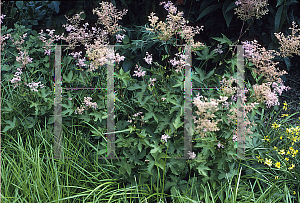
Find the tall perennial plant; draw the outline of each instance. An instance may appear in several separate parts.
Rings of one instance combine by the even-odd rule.
[[[159,169],[163,170],[163,178],[167,173],[172,177],[180,175],[185,178],[188,172],[186,165],[182,160],[177,160],[169,157],[168,153],[178,157],[183,155],[183,135],[182,122],[184,102],[182,96],[184,77],[183,68],[185,64],[185,55],[179,52],[175,55],[181,59],[175,59],[169,61],[176,70],[165,83],[163,78],[164,68],[157,62],[152,62],[151,52],[144,59],[151,68],[151,78],[137,62],[135,74],[131,76],[121,68],[115,72],[115,76],[119,81],[119,88],[128,93],[131,91],[131,97],[127,96],[126,101],[132,100],[130,113],[124,110],[125,104],[118,97],[116,98],[118,110],[123,111],[115,116],[119,119],[116,125],[118,131],[123,133],[118,134],[116,153],[124,156],[128,159],[115,163],[121,167],[120,173],[125,170],[131,178],[137,170],[137,165],[147,165],[145,168],[149,174],[146,178],[151,174],[159,174]],[[226,180],[225,175],[226,171],[232,171],[234,163],[230,163],[226,157],[235,155],[234,142],[236,138],[236,126],[233,122],[236,118],[237,108],[235,103],[236,99],[236,90],[232,85],[234,72],[223,75],[223,80],[218,82],[222,85],[218,91],[220,99],[212,98],[206,98],[202,101],[203,96],[198,94],[193,103],[198,110],[194,119],[194,124],[199,124],[193,132],[194,147],[199,149],[188,153],[191,160],[188,161],[191,170],[197,170],[200,175],[204,176],[203,183],[210,179],[215,187]],[[93,72],[108,63],[116,62],[117,64],[124,60],[124,56],[110,54],[105,46],[108,42],[106,34],[114,35],[121,30],[113,19],[120,19],[126,12],[117,13],[112,4],[102,2],[100,11],[96,9],[92,11],[99,16],[99,23],[105,26],[105,30],[92,28],[93,32],[86,33],[88,23],[84,25],[85,29],[79,28],[78,23],[82,20],[78,14],[70,20],[73,25],[64,25],[69,33],[69,37],[59,36],[53,36],[53,31],[47,30],[51,39],[45,48],[55,41],[53,38],[64,40],[70,44],[70,49],[74,48],[78,41],[85,46],[87,54],[91,61],[88,71]],[[272,52],[260,49],[255,41],[253,43],[245,42],[246,50],[246,58],[261,70],[253,70],[253,75],[258,82],[257,73],[267,78],[267,83],[252,86],[247,82],[247,88],[248,97],[242,95],[246,104],[245,109],[247,115],[245,123],[255,129],[255,124],[249,121],[248,116],[251,110],[255,109],[256,104],[263,108],[265,102],[268,108],[278,104],[277,93],[281,94],[286,88],[278,77],[286,72],[278,73],[275,68],[276,64],[272,63]],[[194,43],[193,38],[203,27],[196,29],[186,25],[182,12],[177,13],[177,9],[170,1],[161,3],[168,12],[167,23],[159,21],[157,25],[158,18],[151,12],[149,19],[151,28],[147,30],[156,34],[159,40],[167,41],[171,39],[174,34],[178,34],[189,44],[193,46],[192,50],[197,51],[206,47],[202,42]],[[11,83],[20,85],[22,69],[31,61],[26,52],[19,51],[20,56],[17,61],[22,64]],[[92,97],[85,97],[85,109],[83,107],[70,111],[81,114],[91,106],[95,116],[97,107],[101,106],[100,102],[91,103]],[[77,66],[86,67],[85,58],[80,59],[82,52],[69,54],[78,60]],[[135,118],[130,119],[130,115],[136,117],[142,114],[140,123]],[[32,83],[29,85],[35,93],[37,85]],[[196,73],[192,76],[200,81],[201,75]],[[97,35],[94,44],[90,42],[93,35]],[[118,41],[122,40],[124,36],[116,35]],[[142,77],[143,81],[138,81],[133,77]],[[49,55],[51,49],[47,49],[44,54]],[[143,163],[138,159],[145,159],[149,163]],[[130,125],[132,119],[135,120],[135,126]],[[246,134],[253,133],[249,127]],[[130,120],[124,120],[124,113]],[[46,43],[45,38],[41,36],[41,40]],[[164,188],[169,190],[170,184]],[[217,76],[214,83],[218,84]],[[125,128],[130,128],[130,134]],[[123,149],[129,146],[131,150]],[[99,155],[106,153],[102,150]],[[109,62],[107,58],[114,58]],[[125,85],[120,82],[124,81]],[[105,116],[105,112],[101,116]]]

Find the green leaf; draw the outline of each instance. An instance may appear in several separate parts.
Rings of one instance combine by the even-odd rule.
[[[222,4],[216,4],[218,5],[213,5],[209,6],[202,11],[196,20],[197,21],[203,17],[216,10],[217,9],[222,7]]]
[[[2,113],[8,113],[13,111],[13,110],[10,103],[9,102],[5,104],[9,105],[8,106],[8,109],[7,107],[3,108],[2,109]]]
[[[276,13],[275,20],[275,32],[279,32],[279,31],[281,28],[287,16],[287,6],[281,5],[278,9]]]
[[[155,165],[162,169],[163,170],[164,170],[165,164],[164,160],[160,159],[156,161],[155,160]]]
[[[277,0],[277,4],[276,7],[277,7],[282,4],[285,0]]]
[[[226,0],[224,4],[223,5],[222,12],[223,10],[223,15],[227,25],[228,28],[229,26],[231,21],[233,17],[234,12],[231,10],[235,7],[235,3],[233,2],[230,1],[232,0]]]
[[[181,122],[180,124],[180,116],[178,116],[175,121],[174,123],[173,121],[173,124],[176,130],[184,124],[184,122]]]
[[[158,119],[153,111],[153,108],[152,105],[147,113],[145,113],[144,121],[146,121],[150,119],[152,116],[156,121],[158,124]]]
[[[171,55],[162,55],[162,61],[169,57]]]
[[[199,174],[203,174],[201,175],[208,177],[207,171],[212,169],[208,168],[210,167],[205,166],[205,163],[204,163],[200,165],[195,169],[198,169]]]
[[[9,120],[4,120],[4,123],[5,121],[8,125],[9,123],[9,126],[7,126],[1,131],[5,132],[9,130],[9,129],[13,129],[15,126],[16,121],[16,117],[14,117],[13,120],[13,122]]]
[[[31,101],[30,100],[31,104],[29,108],[34,107],[35,107],[36,115],[38,115],[38,107],[37,109],[38,105],[41,105],[39,103],[35,103]]]
[[[130,40],[128,36],[126,35],[125,35],[122,41],[124,45],[128,44]]]
[[[16,5],[19,10],[22,10],[24,8],[24,4],[23,1],[16,1]]]
[[[217,41],[221,42],[221,44],[227,44],[232,45],[232,41],[228,39],[225,35],[221,33],[221,34],[223,37],[222,38],[218,37],[211,37],[211,38],[216,40]]]
[[[195,59],[200,60],[206,60],[204,61],[211,59],[213,59],[215,55],[215,53],[213,50],[209,55],[209,48],[207,47],[201,51],[201,53],[197,51],[198,52],[196,52],[199,57]]]
[[[114,71],[114,76],[115,74],[116,78],[120,79],[124,82],[126,87],[127,87],[127,82],[130,81],[135,81],[130,77],[129,73],[130,75],[130,72],[124,72],[122,68],[121,67],[119,74],[115,72]],[[139,84],[134,83],[136,84],[133,86],[131,86],[127,89],[130,90],[143,89],[143,87],[138,85]]]
[[[231,3],[227,8],[225,12],[231,11],[232,10],[238,6],[235,5],[235,1],[231,2]]]
[[[130,177],[131,173],[131,169],[135,167],[134,166],[132,163],[128,164],[130,163],[125,163],[122,165],[122,169],[123,167],[129,175]]]
[[[67,83],[71,83],[73,76],[73,71],[70,71],[68,74],[67,78],[64,73],[63,78]]]
[[[285,57],[284,60],[287,67],[287,71],[289,71],[291,66],[290,58],[289,57]]]
[[[59,9],[60,2],[58,1],[52,1],[49,5],[48,3],[48,8],[52,9],[53,10],[57,13],[59,13],[60,7]]]

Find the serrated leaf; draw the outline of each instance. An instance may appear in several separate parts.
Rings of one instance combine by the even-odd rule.
[[[155,165],[162,169],[163,170],[164,170],[165,164],[164,160],[160,159],[157,161],[155,161]]]
[[[215,40],[220,42],[220,44],[227,44],[232,45],[232,41],[228,39],[225,35],[221,33],[222,37],[223,38],[217,37],[211,37],[212,39],[216,39]]]
[[[73,71],[70,71],[68,74],[67,78],[64,73],[63,78],[67,83],[71,83],[73,76]]]
[[[8,107],[7,109],[7,107],[3,108],[2,109],[2,113],[6,112],[4,113],[6,113],[14,111],[13,110],[10,103],[6,103]]]
[[[207,171],[212,169],[208,168],[210,167],[205,166],[205,163],[204,163],[200,165],[195,169],[198,169],[199,174],[203,174],[201,175],[208,177]]]
[[[5,132],[9,130],[9,129],[13,129],[15,126],[16,120],[16,116],[15,118],[14,116],[13,121],[7,120],[3,121],[5,122],[10,125],[8,126],[7,126],[1,131],[4,132]]]
[[[178,116],[175,120],[175,122],[173,122],[173,126],[174,126],[176,130],[184,124],[184,122],[180,122],[180,116]]]
[[[207,47],[201,51],[201,53],[197,51],[198,52],[196,52],[199,57],[195,59],[200,60],[206,60],[204,61],[211,59],[213,59],[215,55],[215,52],[213,51],[212,50],[210,54],[209,52],[209,48]]]

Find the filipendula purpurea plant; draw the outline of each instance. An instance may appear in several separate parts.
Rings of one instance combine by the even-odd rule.
[[[134,101],[139,104],[140,108],[148,108],[147,112],[143,118],[142,116],[142,123],[140,123],[140,127],[145,122],[147,123],[147,127],[142,130],[136,129],[135,125],[130,127],[130,133],[135,130],[137,135],[141,138],[140,140],[135,142],[138,148],[138,151],[142,152],[142,146],[145,145],[145,149],[149,150],[151,155],[148,154],[146,157],[149,161],[148,170],[149,173],[153,172],[152,170],[159,174],[159,168],[164,171],[165,174],[169,167],[163,167],[163,159],[169,157],[163,153],[162,154],[163,145],[159,145],[157,141],[153,138],[154,144],[151,144],[146,138],[147,134],[149,137],[158,137],[154,134],[160,132],[165,129],[165,127],[169,125],[170,129],[169,133],[164,132],[166,133],[161,136],[170,136],[174,134],[176,130],[184,124],[180,122],[180,117],[182,117],[183,110],[182,103],[182,98],[180,101],[180,96],[174,95],[177,96],[177,101],[172,99],[174,96],[170,95],[170,87],[166,90],[167,94],[159,100],[159,97],[157,89],[162,89],[164,88],[155,88],[160,86],[158,82],[162,80],[162,78],[158,76],[163,72],[162,66],[159,71],[152,69],[151,72],[153,73],[151,77],[146,76],[144,80],[134,83],[133,87],[126,88],[129,90],[133,90],[142,89],[142,92],[135,91]],[[211,135],[214,139],[209,138],[208,142],[204,144],[196,144],[197,147],[201,146],[205,146],[204,149],[199,157],[204,157],[202,161],[194,165],[198,165],[198,172],[203,175],[207,177],[209,175],[207,172],[212,169],[206,166],[201,162],[207,161],[208,155],[209,150],[214,152],[216,147],[223,148],[226,143],[225,141],[218,140],[219,136]],[[160,102],[163,104],[165,102],[169,102],[179,106],[180,107],[177,112],[177,116],[173,117],[172,115],[173,119],[168,122],[159,122],[162,121],[168,121],[162,118],[167,114],[159,113],[155,112],[155,109],[153,110],[153,106],[158,105],[159,109],[159,112],[162,112]],[[176,66],[176,75],[181,74],[177,80],[175,74],[175,73],[170,77],[170,81],[176,81],[180,83],[180,85],[173,85],[173,87],[181,87],[176,89],[183,90],[183,77],[182,70],[184,63],[184,57],[181,52],[181,54],[176,55],[181,57],[180,61],[174,60],[170,61],[175,68]],[[216,131],[220,125],[216,128],[216,123],[212,123],[206,118],[201,124],[208,127],[206,128],[202,126],[203,130],[207,131],[206,135]],[[120,139],[116,141],[119,147],[134,147],[130,144],[134,139],[125,139],[122,134],[119,134]],[[129,165],[125,163],[120,163],[120,166],[124,168],[130,176],[131,173],[131,169],[134,165]],[[140,66],[136,65],[136,76],[141,77],[145,75],[144,71],[142,71]],[[120,128],[117,130],[121,131],[125,129],[127,124],[124,121],[122,125],[119,120],[120,124],[115,125]],[[124,81],[126,73],[124,73],[120,68],[120,74],[116,74],[116,76]],[[176,9],[172,8],[171,2],[164,6],[175,14]],[[232,135],[231,139],[234,141],[236,140],[236,136],[227,133],[227,139]],[[217,102],[224,102],[228,99],[224,96]],[[166,24],[159,23],[162,25],[157,27],[164,27],[163,31],[164,29],[167,33]],[[169,168],[172,170],[172,173],[179,173],[174,170],[174,166],[170,165]],[[211,98],[210,104],[218,105],[218,103]],[[196,152],[189,152],[190,157],[194,157]],[[249,111],[254,107],[253,104],[247,107]],[[182,155],[182,149],[178,150],[177,155]],[[146,62],[151,64],[151,60],[149,60],[149,56],[147,56]],[[150,95],[145,94],[146,89],[151,91]],[[170,148],[174,153],[176,147],[172,146]],[[132,159],[131,163],[142,163]],[[142,100],[141,95],[146,96],[146,100]],[[155,122],[160,124],[157,127],[153,126]],[[152,14],[152,21],[154,22],[156,18]],[[157,166],[157,170],[152,169],[155,164]],[[126,79],[131,82],[133,81],[126,76]],[[210,178],[213,179],[215,175],[210,175]],[[144,113],[138,109],[139,114]],[[228,120],[224,119],[222,119],[224,124],[224,120],[228,123]],[[185,36],[183,31],[181,31],[182,36]],[[185,32],[187,37],[190,32]],[[231,154],[233,154],[234,149],[231,149]],[[223,154],[228,156],[228,151]],[[161,39],[165,40],[162,34]],[[201,143],[204,139],[202,134],[202,138]],[[222,94],[228,94],[226,91]],[[149,107],[152,111],[149,113]],[[159,114],[164,116],[160,118]],[[153,129],[156,129],[154,133],[153,134]],[[230,99],[234,101],[234,97]],[[161,156],[157,157],[158,153]],[[183,143],[181,138],[181,145]],[[210,149],[206,147],[209,145]],[[216,164],[220,165],[218,161]],[[176,137],[177,133],[173,136]],[[204,153],[207,157],[203,156]],[[159,63],[153,63],[156,65]],[[212,115],[215,112],[211,112]],[[234,144],[231,142],[231,146]],[[217,184],[213,184],[214,187]],[[176,110],[174,109],[172,113]],[[153,119],[148,119],[153,117]],[[206,182],[208,179],[206,177]],[[97,58],[93,58],[94,60]],[[195,77],[197,76],[195,73]],[[127,86],[125,83],[125,87]],[[214,164],[208,163],[212,165]],[[249,125],[251,124],[247,123]],[[182,130],[181,133],[182,136]],[[128,155],[130,154],[126,153]]]

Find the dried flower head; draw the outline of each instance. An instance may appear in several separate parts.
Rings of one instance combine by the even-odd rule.
[[[293,56],[292,55],[293,53],[299,55],[300,55],[300,29],[297,29],[298,25],[295,25],[295,23],[293,20],[292,25],[294,27],[290,28],[288,28],[292,30],[292,35],[288,35],[286,38],[281,32],[277,33],[274,33],[274,34],[279,41],[281,47],[279,48],[281,53],[280,55],[283,57]],[[298,36],[296,36],[296,33],[299,32]]]
[[[268,4],[267,5],[267,0],[239,0],[234,3],[237,5],[239,5],[239,7],[234,9],[236,10],[235,12],[241,20],[246,21],[249,19],[253,18],[251,17],[256,17],[256,19],[258,19],[262,17],[264,15],[266,15],[269,10],[266,8]]]
[[[195,35],[200,33],[200,31],[203,31],[203,26],[194,28],[190,26],[187,26],[186,23],[187,23],[183,17],[183,12],[178,12],[177,14],[177,8],[173,5],[171,1],[168,1],[168,3],[164,2],[161,2],[160,5],[166,4],[164,6],[164,7],[169,13],[166,18],[167,23],[161,21],[157,23],[157,22],[159,18],[155,16],[154,17],[155,13],[152,12],[148,17],[150,22],[151,22],[150,27],[153,27],[151,28],[146,28],[146,30],[158,33],[158,38],[161,40],[167,41],[175,34],[179,34],[185,39],[187,43],[192,45],[192,50],[196,49],[198,47],[202,47],[206,46],[202,43],[198,42],[195,45],[193,38]]]
[[[101,6],[100,11],[98,9],[100,8],[97,8],[93,10],[93,14],[95,14],[95,12],[98,16],[98,21],[96,25],[100,23],[105,26],[109,34],[114,35],[116,32],[121,31],[117,22],[119,20],[126,14],[128,10],[127,9],[123,9],[123,12],[119,11],[118,13],[117,10],[112,3],[106,2],[100,2]]]

